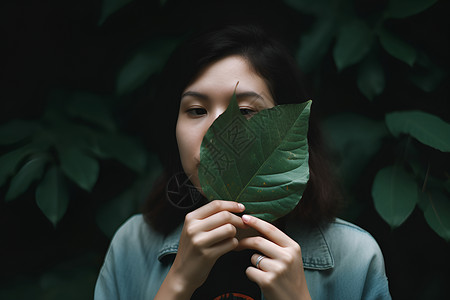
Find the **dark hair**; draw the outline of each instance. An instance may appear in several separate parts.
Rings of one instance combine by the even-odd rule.
[[[156,111],[158,115],[162,115],[170,134],[161,134],[161,123],[154,124],[152,132],[158,142],[158,152],[166,170],[156,184],[149,198],[144,207],[144,214],[148,223],[152,225],[156,230],[167,233],[182,222],[186,211],[180,210],[168,203],[165,188],[171,176],[182,170],[175,135],[175,129],[180,98],[183,91],[188,84],[192,82],[205,67],[223,58],[234,55],[240,56],[247,60],[255,72],[265,80],[276,104],[295,103],[305,102],[309,98],[303,85],[304,81],[296,63],[286,48],[279,42],[270,36],[260,27],[253,25],[231,25],[203,32],[182,44],[171,56],[161,77],[156,94],[156,99],[152,106]],[[319,223],[333,220],[336,215],[340,202],[340,194],[330,172],[315,114],[313,108],[308,131],[310,178],[302,199],[296,209],[288,215],[299,217],[303,221],[309,223]]]

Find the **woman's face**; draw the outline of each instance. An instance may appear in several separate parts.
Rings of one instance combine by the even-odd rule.
[[[263,109],[274,107],[274,101],[264,79],[255,73],[245,59],[239,56],[231,56],[220,60],[206,67],[199,75],[182,93],[176,129],[176,135],[181,161],[184,171],[194,185],[201,191],[198,176],[198,167],[200,160],[200,149],[202,140],[208,129],[217,117],[225,111],[234,92],[237,82],[236,96],[241,111],[247,118]]]

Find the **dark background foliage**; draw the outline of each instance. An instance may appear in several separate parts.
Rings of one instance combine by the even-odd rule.
[[[0,280],[0,299],[92,299],[94,284],[112,234],[123,221],[137,211],[161,168],[152,150],[157,142],[143,129],[153,115],[148,100],[159,72],[172,48],[192,31],[222,20],[244,19],[258,21],[270,27],[288,45],[306,74],[315,109],[321,113],[329,144],[349,202],[341,216],[367,229],[379,243],[384,254],[391,292],[394,299],[446,299],[450,293],[450,260],[449,141],[449,22],[450,2],[445,0],[330,0],[240,1],[122,0],[46,1],[2,1],[0,12],[2,43],[0,122]],[[149,109],[137,118],[135,112],[143,107]],[[420,110],[420,115],[409,115],[410,110]]]

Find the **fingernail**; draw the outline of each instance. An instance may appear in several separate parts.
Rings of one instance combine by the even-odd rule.
[[[248,215],[243,215],[242,218],[243,221],[246,222],[250,221],[250,216]]]
[[[245,208],[246,207],[242,204],[240,203],[239,204],[238,203],[239,209],[244,210]]]

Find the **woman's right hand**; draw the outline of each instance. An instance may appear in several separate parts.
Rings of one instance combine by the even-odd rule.
[[[215,200],[205,205],[186,215],[184,224],[181,235],[177,254],[173,264],[155,299],[163,294],[167,296],[172,295],[177,297],[165,297],[165,299],[176,298],[182,299],[184,298],[189,299],[193,292],[204,283],[217,259],[226,253],[236,248],[238,244],[238,240],[235,236],[238,228],[247,228],[241,218],[233,213],[242,213],[246,209],[242,204],[232,201]]]

